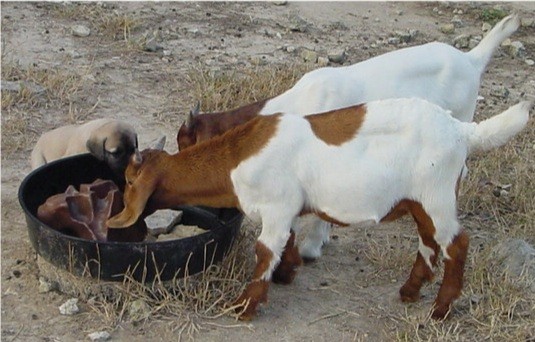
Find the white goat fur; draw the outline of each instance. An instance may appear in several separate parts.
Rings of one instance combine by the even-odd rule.
[[[472,121],[475,110],[481,77],[494,51],[500,43],[517,30],[521,20],[516,14],[505,18],[494,27],[475,48],[466,53],[446,44],[437,42],[396,50],[347,67],[325,67],[307,73],[288,91],[266,102],[260,113],[262,115],[284,112],[303,116],[366,102],[390,98],[417,97],[430,101],[451,112],[453,117],[466,122]],[[300,252],[303,257],[316,258],[321,255],[321,246],[329,240],[330,225],[315,217],[311,232],[300,245]]]
[[[443,283],[437,297],[434,317],[443,318],[462,287],[462,277],[468,242],[466,234],[462,235],[456,212],[456,186],[463,172],[466,158],[472,152],[501,146],[524,128],[528,120],[531,103],[523,102],[479,124],[462,122],[451,117],[451,113],[425,100],[414,98],[381,100],[316,116],[304,117],[288,114],[257,118],[224,134],[171,156],[162,151],[146,151],[153,154],[144,161],[137,152],[126,170],[125,210],[107,221],[110,228],[127,227],[137,220],[147,206],[155,210],[183,204],[240,207],[248,217],[262,223],[262,230],[258,240],[255,276],[240,298],[251,298],[251,304],[243,319],[250,319],[255,313],[257,304],[267,296],[267,285],[280,261],[295,219],[304,211],[325,215],[337,222],[348,224],[370,221],[378,222],[387,217],[396,206],[406,200],[418,203],[432,222],[429,237],[436,245],[436,252],[442,251],[446,259],[452,259],[444,274]],[[431,270],[436,259],[435,250],[420,240],[419,253]],[[346,122],[359,122],[348,134]],[[314,119],[320,119],[322,130],[312,124]],[[329,139],[342,135],[346,138],[337,142]],[[464,238],[460,248],[455,241],[460,236]],[[260,128],[269,135],[262,137],[257,133]],[[269,251],[259,254],[259,246]],[[448,254],[453,245],[455,254]]]
[[[459,232],[460,228],[456,215],[456,183],[462,172],[466,158],[473,150],[485,150],[501,145],[524,127],[528,119],[529,102],[522,102],[501,114],[479,124],[461,122],[451,117],[450,113],[431,103],[417,99],[399,99],[367,103],[366,118],[354,139],[340,146],[328,145],[314,135],[307,121],[299,116],[282,115],[276,135],[259,154],[244,161],[231,173],[231,178],[242,209],[249,217],[262,221],[262,232],[259,238],[276,256],[280,256],[288,238],[292,223],[303,207],[326,213],[340,222],[351,223],[370,221],[379,222],[401,199],[410,199],[421,203],[426,212],[433,220],[436,230],[435,240],[444,249]],[[279,259],[276,259],[264,277],[267,281]],[[429,251],[422,251],[422,255],[429,255]]]

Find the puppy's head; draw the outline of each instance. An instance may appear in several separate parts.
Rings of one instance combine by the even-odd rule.
[[[99,127],[93,131],[86,143],[87,149],[95,156],[99,159],[105,161],[118,177],[124,181],[124,173],[129,161],[129,157],[133,154],[138,145],[137,135],[133,127],[124,122],[118,121],[111,121]]]

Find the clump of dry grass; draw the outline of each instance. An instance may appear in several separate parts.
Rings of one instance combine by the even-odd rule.
[[[91,308],[101,316],[106,326],[114,327],[124,320],[137,324],[148,324],[155,320],[171,320],[175,323],[173,331],[178,331],[179,337],[183,334],[191,336],[206,325],[212,324],[212,320],[225,315],[237,316],[233,302],[243,290],[249,276],[247,271],[252,269],[254,252],[252,247],[254,238],[253,229],[244,227],[240,232],[232,248],[221,263],[209,266],[206,271],[199,274],[176,278],[170,281],[162,281],[157,278],[151,282],[137,282],[127,275],[123,283],[115,286],[112,297],[104,293],[92,298],[89,302]]]
[[[57,69],[44,69],[33,66],[23,67],[2,55],[2,62],[1,77],[3,82],[10,81],[20,83],[20,90],[14,91],[2,90],[1,97],[2,121],[2,152],[9,153],[28,149],[39,134],[38,130],[33,128],[40,118],[39,112],[43,108],[60,110],[68,105],[68,114],[65,120],[70,123],[77,121],[79,115],[73,105],[81,89],[83,81],[80,75]]]
[[[76,19],[76,21],[85,21],[90,25],[92,30],[105,37],[108,37],[114,40],[121,40],[129,43],[133,42],[132,33],[140,27],[140,20],[131,15],[122,13],[115,9],[113,3],[81,3],[73,2],[71,3],[51,4],[53,11],[51,12],[60,18],[69,19]]]

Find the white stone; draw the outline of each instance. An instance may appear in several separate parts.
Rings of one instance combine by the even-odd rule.
[[[77,307],[78,299],[76,298],[72,298],[63,303],[59,308],[60,314],[65,315],[74,315],[78,313],[80,311],[78,305]]]

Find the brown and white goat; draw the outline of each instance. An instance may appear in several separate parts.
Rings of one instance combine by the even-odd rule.
[[[460,295],[469,240],[458,221],[456,210],[456,187],[465,167],[465,161],[470,152],[498,147],[508,141],[526,125],[531,104],[523,102],[492,118],[478,124],[460,122],[440,107],[420,99],[393,99],[373,102],[320,114],[303,117],[287,114],[260,116],[219,136],[169,156],[165,151],[146,150],[133,156],[126,171],[125,210],[107,221],[110,228],[131,226],[144,212],[186,204],[240,208],[248,217],[262,223],[262,230],[256,245],[257,261],[252,280],[236,302],[247,306],[240,317],[247,320],[254,316],[259,303],[266,301],[269,283],[273,275],[281,282],[291,282],[300,263],[291,229],[294,220],[303,213],[313,213],[328,221],[343,225],[366,221],[379,222],[388,221],[410,213],[415,219],[420,240],[419,251],[408,280],[400,289],[402,301],[417,301],[422,283],[431,280],[440,250],[445,256],[445,269],[443,281],[434,304],[433,318],[444,318],[449,311],[451,303]]]
[[[259,115],[266,115],[282,112],[303,116],[372,101],[390,98],[417,97],[430,101],[452,112],[453,117],[466,122],[472,121],[481,79],[485,69],[495,49],[519,27],[520,19],[516,14],[505,18],[494,27],[477,46],[468,52],[462,52],[449,45],[436,42],[394,51],[345,67],[328,67],[317,69],[306,74],[290,89],[282,94],[273,98],[256,102],[230,111],[196,115],[196,111],[191,112],[186,121],[178,130],[177,141],[180,150],[220,134]],[[300,254],[310,260],[321,256],[321,247],[329,238],[329,225],[317,219],[311,231],[300,246]]]

